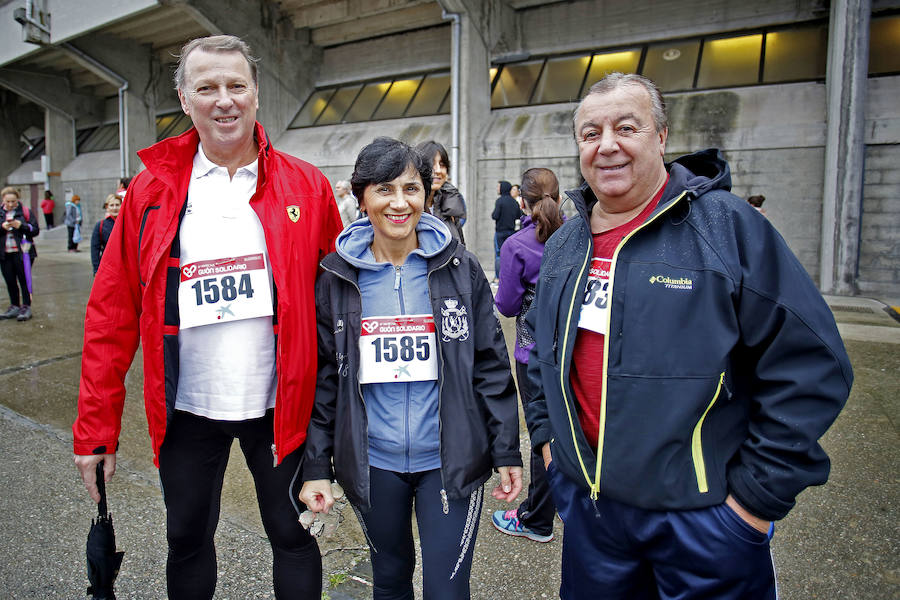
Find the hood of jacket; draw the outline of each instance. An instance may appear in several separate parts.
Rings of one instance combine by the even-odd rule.
[[[336,241],[336,250],[339,255],[352,266],[359,269],[376,270],[383,268],[385,263],[377,263],[372,254],[370,247],[374,239],[374,229],[369,219],[365,218],[351,224],[341,232]],[[448,246],[452,238],[447,226],[435,217],[423,212],[416,227],[419,247],[411,253],[420,255],[426,259],[434,257]]]
[[[505,196],[510,195],[510,193],[513,185],[509,182],[502,179],[499,183],[500,196]]]
[[[730,167],[718,149],[712,148],[682,156],[665,165],[669,178],[654,214],[665,208],[667,204],[685,192],[687,201],[695,199],[712,190],[730,191],[731,187]],[[583,218],[588,219],[593,205],[597,199],[586,181],[575,192],[566,192]]]

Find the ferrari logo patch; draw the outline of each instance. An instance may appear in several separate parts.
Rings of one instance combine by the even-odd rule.
[[[300,211],[299,206],[295,205],[290,205],[286,207],[287,213],[292,222],[296,223],[300,216]]]

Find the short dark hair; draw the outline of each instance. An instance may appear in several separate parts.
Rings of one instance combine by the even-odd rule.
[[[430,166],[436,154],[440,155],[441,159],[449,174],[451,167],[450,160],[446,148],[441,144],[433,140],[429,140],[424,142],[419,143],[415,148],[428,162]]]
[[[254,86],[258,87],[258,72],[257,65],[258,59],[252,56],[249,45],[240,38],[232,35],[219,35],[193,39],[183,46],[182,50],[178,57],[179,61],[174,76],[176,90],[184,91],[185,79],[185,66],[187,58],[191,52],[198,49],[210,52],[239,52],[245,59],[249,66]]]
[[[387,137],[379,137],[362,149],[357,158],[350,182],[353,194],[359,201],[363,200],[365,189],[370,185],[391,181],[400,176],[411,166],[418,172],[421,177],[426,197],[430,194],[432,173],[431,160],[426,160],[425,156],[407,144],[395,139]]]
[[[748,203],[757,208],[762,207],[762,205],[765,200],[765,196],[761,195],[755,195],[748,197]]]

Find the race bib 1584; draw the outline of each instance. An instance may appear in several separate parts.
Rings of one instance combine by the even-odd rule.
[[[273,315],[271,292],[264,253],[195,262],[182,266],[178,295],[180,316],[180,328],[184,329],[198,326]]]

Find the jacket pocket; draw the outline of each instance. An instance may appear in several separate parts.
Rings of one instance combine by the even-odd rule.
[[[137,254],[140,284],[145,287],[149,278],[148,268],[143,264],[143,254],[152,250],[152,245],[150,241],[152,237],[151,233],[148,229],[151,217],[154,213],[160,209],[160,206],[150,206],[146,208],[142,216],[138,238],[138,247]],[[148,240],[145,245],[145,234]]]
[[[702,444],[702,427],[707,415],[717,400],[722,390],[725,373],[721,372],[719,379],[714,395],[694,427],[691,440],[691,452],[697,481],[698,491],[703,494],[708,493],[709,489]]]

